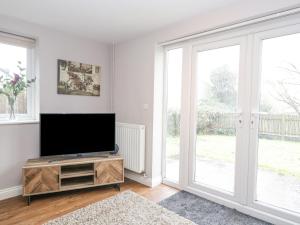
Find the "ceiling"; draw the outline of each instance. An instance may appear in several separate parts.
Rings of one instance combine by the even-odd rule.
[[[136,37],[161,28],[168,25],[204,12],[213,9],[222,7],[240,0],[20,0],[0,0],[0,14],[13,17],[59,30],[104,42],[117,42]]]

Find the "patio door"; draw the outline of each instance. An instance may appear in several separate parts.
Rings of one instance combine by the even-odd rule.
[[[163,166],[164,183],[181,188],[222,204],[233,207],[262,219],[268,218],[274,224],[291,224],[284,221],[291,221],[300,224],[300,25],[300,19],[298,24],[292,23],[284,27],[271,24],[269,28],[259,26],[257,29],[232,31],[232,33],[221,33],[214,36],[208,36],[200,40],[194,40],[166,48],[165,61],[165,123]]]
[[[287,28],[264,32],[256,34],[254,38],[255,41],[254,46],[256,58],[254,63],[255,69],[253,75],[251,128],[250,163],[250,181],[249,196],[252,197],[249,202],[254,207],[282,216],[288,215],[287,218],[299,221],[300,207],[300,60],[300,31],[299,26],[292,26]]]
[[[238,38],[225,41],[197,45],[193,47],[192,62],[193,69],[192,74],[192,89],[191,93],[192,99],[190,140],[191,146],[189,170],[190,185],[199,189],[233,199],[237,199],[243,189],[242,184],[242,171],[239,169],[242,162],[242,153],[244,149],[243,142],[247,141],[245,138],[244,120],[247,109],[247,96],[244,77],[245,47],[246,42],[245,38]]]

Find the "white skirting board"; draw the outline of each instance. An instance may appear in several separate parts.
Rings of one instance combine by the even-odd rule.
[[[125,171],[125,177],[135,181],[149,187],[154,187],[160,185],[162,182],[162,177],[158,177],[152,178],[142,175],[144,174],[139,174],[126,170]]]
[[[0,200],[2,200],[13,197],[17,196],[22,194],[22,186],[20,185],[21,186],[16,186],[4,189],[1,189],[0,192]]]

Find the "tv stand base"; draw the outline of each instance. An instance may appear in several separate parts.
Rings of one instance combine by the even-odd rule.
[[[27,196],[27,205],[29,206],[31,203],[31,196]]]
[[[119,191],[120,191],[120,184],[124,182],[124,173],[123,158],[117,155],[113,156],[109,155],[106,157],[87,157],[68,159],[58,161],[42,158],[30,160],[29,159],[23,168],[23,196],[27,198],[27,204],[30,205],[32,196],[37,195],[79,189],[107,185],[111,185]]]
[[[120,185],[122,184],[116,184],[114,185],[116,189],[120,192]]]

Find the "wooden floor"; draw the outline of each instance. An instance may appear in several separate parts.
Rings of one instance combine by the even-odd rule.
[[[34,197],[30,206],[28,206],[24,198],[20,196],[0,201],[0,225],[17,224],[31,225],[42,224],[49,220],[60,216],[90,204],[112,196],[119,193],[118,191],[110,186],[111,187],[100,187],[89,189],[66,192],[47,195],[43,195]],[[127,190],[131,190],[155,202],[158,202],[178,192],[176,189],[163,185],[152,188],[147,187],[143,185],[127,179],[124,184],[121,185],[121,191]]]

